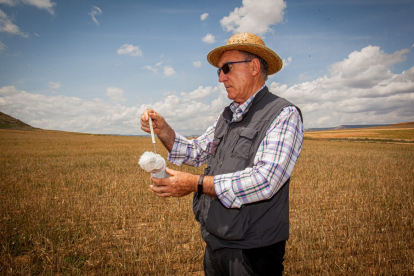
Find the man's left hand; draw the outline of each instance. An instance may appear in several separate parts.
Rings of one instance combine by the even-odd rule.
[[[150,179],[157,185],[151,185],[150,187],[157,196],[164,197],[171,197],[169,196],[177,197],[181,197],[187,195],[191,193],[197,191],[197,186],[199,175],[196,175],[184,172],[173,170],[166,167],[166,171],[171,177],[161,179],[155,178]]]

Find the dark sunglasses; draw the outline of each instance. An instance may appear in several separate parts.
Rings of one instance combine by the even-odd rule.
[[[230,69],[229,65],[231,64],[240,63],[249,62],[252,60],[247,60],[243,61],[239,61],[229,62],[225,63],[222,67],[218,68],[217,73],[220,78],[220,74],[222,71],[225,75],[226,74],[230,71]]]

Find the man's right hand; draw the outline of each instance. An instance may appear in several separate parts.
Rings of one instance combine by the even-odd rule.
[[[148,109],[142,114],[141,119],[141,129],[146,132],[150,133],[149,119],[151,116],[154,132],[156,135],[160,134],[168,125],[163,117],[154,110],[152,109]]]
[[[149,119],[151,116],[153,127],[154,133],[155,133],[170,153],[174,142],[175,136],[175,131],[171,128],[163,117],[153,109],[148,109],[141,115],[141,129],[146,132],[150,133]]]

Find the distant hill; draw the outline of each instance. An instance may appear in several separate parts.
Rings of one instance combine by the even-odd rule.
[[[37,129],[19,120],[0,111],[0,129],[5,129],[24,130],[32,130]]]
[[[363,128],[374,127],[378,127],[389,126],[386,124],[378,124],[376,125],[341,125],[336,127],[320,128],[311,128],[305,129],[305,132],[322,131],[333,130],[346,129]]]

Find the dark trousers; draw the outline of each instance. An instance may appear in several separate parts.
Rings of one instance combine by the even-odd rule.
[[[249,275],[282,275],[284,268],[283,264],[284,258],[286,241],[282,241],[265,247],[250,249],[241,249],[225,248],[214,251],[211,248],[207,243],[204,258],[204,270],[206,276]]]

